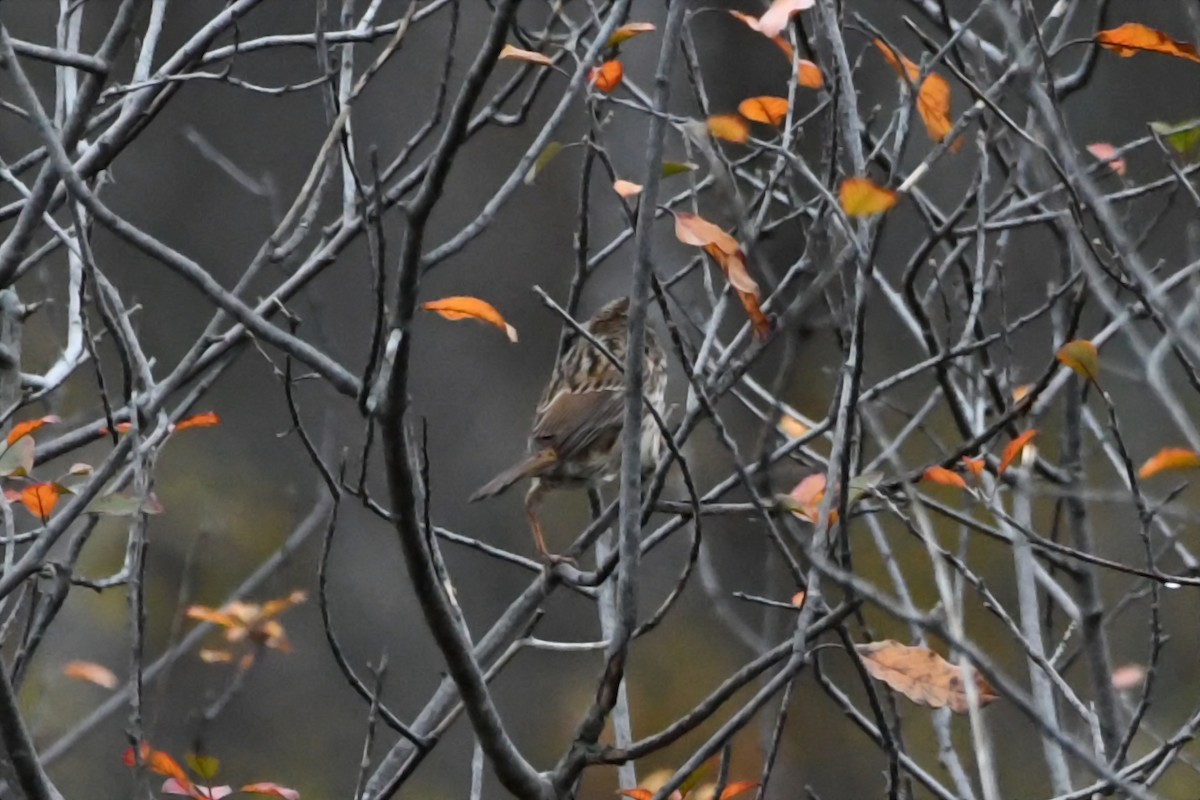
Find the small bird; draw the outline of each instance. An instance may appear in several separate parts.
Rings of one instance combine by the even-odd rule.
[[[537,508],[545,491],[566,488],[593,488],[616,477],[620,470],[625,381],[622,370],[586,337],[576,332],[555,368],[535,412],[527,457],[494,478],[471,496],[471,502],[498,495],[526,476],[533,479],[524,501],[539,555],[547,564],[571,560],[548,552],[537,517]],[[621,297],[604,306],[582,327],[623,365],[627,349],[629,297]],[[663,414],[667,376],[666,356],[652,329],[645,329],[645,402]],[[664,442],[654,417],[644,407],[641,430],[641,459],[644,470],[653,470]]]

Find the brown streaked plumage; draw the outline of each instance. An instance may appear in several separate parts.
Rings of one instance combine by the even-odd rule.
[[[525,477],[534,479],[524,499],[539,555],[550,563],[561,559],[548,553],[536,514],[541,497],[548,490],[567,488],[591,488],[618,475],[620,466],[620,445],[624,408],[624,375],[583,335],[575,334],[549,381],[536,410],[530,438],[530,454],[471,495],[471,502],[500,494]],[[623,365],[627,349],[628,297],[621,298],[604,305],[583,327]],[[666,356],[652,330],[646,330],[644,371],[646,401],[662,414],[665,402]],[[650,412],[643,412],[640,456],[647,471],[658,461],[663,439]]]

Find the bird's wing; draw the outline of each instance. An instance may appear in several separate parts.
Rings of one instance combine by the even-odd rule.
[[[623,412],[623,393],[619,388],[578,392],[562,392],[552,399],[535,421],[532,436],[540,445],[551,448],[561,460],[583,451],[602,438],[618,436],[621,429]]]

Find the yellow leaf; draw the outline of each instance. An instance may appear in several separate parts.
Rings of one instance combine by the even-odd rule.
[[[777,126],[787,118],[788,110],[788,102],[786,98],[770,96],[759,96],[746,99],[739,104],[738,110],[741,115],[752,121]]]
[[[709,116],[706,123],[710,134],[716,138],[740,144],[745,143],[749,138],[749,128],[745,120],[735,114]]]
[[[544,66],[552,66],[553,62],[549,57],[543,54],[518,48],[510,44],[505,44],[498,57],[499,60],[512,60]]]
[[[809,427],[799,420],[794,417],[785,414],[780,420],[778,424],[779,429],[787,436],[791,438],[800,438],[809,432]]]
[[[491,324],[505,332],[510,341],[515,342],[519,341],[516,329],[507,323],[496,309],[486,302],[473,297],[455,296],[427,302],[422,304],[422,309],[436,312],[449,320],[474,319]]]
[[[895,206],[900,196],[894,191],[878,186],[868,179],[852,177],[844,180],[839,190],[839,198],[843,211],[850,217],[864,217],[883,213]]]
[[[1091,341],[1082,339],[1069,342],[1060,347],[1056,353],[1057,360],[1085,379],[1094,382],[1098,381],[1099,369],[1099,361],[1097,348]]]
[[[1176,40],[1157,30],[1138,23],[1126,23],[1115,28],[1097,32],[1094,40],[1105,48],[1124,58],[1129,58],[1139,52],[1154,52],[1173,56],[1195,62],[1200,62],[1200,55],[1194,45]]]
[[[1200,457],[1193,451],[1182,448],[1163,448],[1140,467],[1138,474],[1140,478],[1146,479],[1165,471],[1200,468]]]

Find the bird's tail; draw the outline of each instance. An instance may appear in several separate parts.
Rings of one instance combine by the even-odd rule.
[[[469,498],[469,502],[474,502],[503,493],[515,483],[524,478],[536,475],[556,460],[555,454],[552,450],[546,449],[532,454],[508,469],[502,472],[478,490]]]

